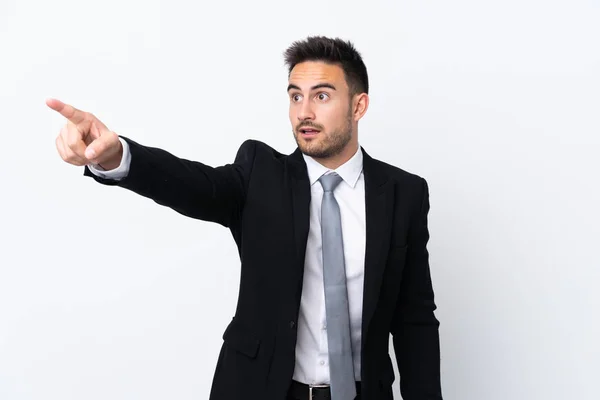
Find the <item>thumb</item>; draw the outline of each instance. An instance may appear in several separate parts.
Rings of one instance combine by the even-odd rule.
[[[96,158],[97,154],[97,150],[98,144],[95,142],[97,142],[99,138],[94,140],[87,146],[87,147],[85,151],[85,156],[88,160],[92,160]]]
[[[87,147],[85,153],[85,157],[89,160],[98,161],[101,159],[105,159],[112,156],[117,150],[119,143],[118,136],[107,129],[100,130],[95,124],[92,126],[91,133],[94,139]]]

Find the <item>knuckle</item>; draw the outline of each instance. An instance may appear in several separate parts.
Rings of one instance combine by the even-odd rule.
[[[70,135],[67,139],[67,145],[70,149],[74,149],[76,146],[78,141],[76,137],[72,135]]]

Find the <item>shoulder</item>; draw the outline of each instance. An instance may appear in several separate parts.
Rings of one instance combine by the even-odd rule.
[[[430,196],[428,182],[424,177],[418,174],[379,160],[372,160],[377,164],[380,169],[394,185],[398,205],[406,205],[413,215],[426,215],[429,209]]]
[[[247,139],[241,144],[239,148],[238,153],[252,153],[256,157],[266,157],[281,158],[286,156],[269,145],[261,141],[254,139]]]
[[[259,140],[253,139],[247,139],[240,145],[238,152],[238,159],[240,156],[252,159],[252,162],[269,166],[278,165],[284,165],[288,160],[298,158],[296,157],[299,153],[297,149],[292,154],[286,154]]]
[[[428,184],[426,179],[422,176],[416,173],[391,164],[378,159],[372,158],[367,155],[370,160],[378,171],[386,176],[390,179],[400,188],[404,191],[407,192],[423,195],[423,191],[428,191]]]

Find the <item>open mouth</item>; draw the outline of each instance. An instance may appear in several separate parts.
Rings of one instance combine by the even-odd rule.
[[[317,134],[321,131],[315,129],[309,128],[303,128],[299,130],[300,133],[305,136],[312,136]]]

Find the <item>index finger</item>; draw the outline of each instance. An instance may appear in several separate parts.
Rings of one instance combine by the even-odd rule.
[[[64,103],[59,100],[55,99],[47,99],[46,104],[52,109],[58,112],[70,121],[75,124],[79,124],[85,120],[86,113],[83,111],[77,109],[70,105]]]

